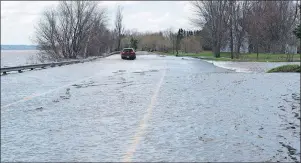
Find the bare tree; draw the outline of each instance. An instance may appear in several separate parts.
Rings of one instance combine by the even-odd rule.
[[[259,52],[276,53],[286,53],[288,45],[295,45],[298,43],[292,37],[292,32],[298,19],[297,18],[297,3],[290,1],[286,1],[254,1],[247,5],[247,10],[243,9],[246,18],[247,24],[245,27],[248,34],[250,44],[254,46],[258,59]]]
[[[123,9],[120,5],[119,7],[118,5],[117,10],[115,24],[115,29],[117,36],[117,49],[120,50],[121,41],[123,32],[124,32],[123,17],[123,12],[122,14]]]
[[[263,1],[255,1],[251,3],[251,9],[248,15],[247,16],[247,30],[246,28],[249,38],[250,49],[248,50],[253,52],[256,51],[257,55],[257,60],[259,56],[259,50],[261,46],[264,46],[264,39],[262,39],[264,34],[263,27],[264,24],[264,20],[263,16],[265,12],[265,6],[263,5]]]
[[[201,39],[200,36],[187,36],[189,37],[185,37],[182,41],[182,45],[184,45],[180,47],[182,47],[182,51],[184,51],[186,53],[197,53],[202,51]]]
[[[173,54],[174,53],[175,47],[176,35],[172,30],[170,27],[169,30],[168,28],[165,32],[164,30],[164,37],[167,38],[168,44],[166,45],[168,50],[172,50]]]
[[[220,49],[229,46],[231,53],[231,58],[239,58],[242,46],[245,49],[248,45],[249,52],[256,51],[258,59],[259,52],[276,53],[288,53],[298,43],[292,34],[298,20],[298,1],[288,1],[284,0],[276,1],[230,1],[224,0],[222,1],[195,1],[191,3],[195,12],[195,19],[190,20],[197,26],[202,28],[202,35],[204,40],[212,40],[212,49],[215,57],[219,57]],[[209,39],[207,38],[208,34],[212,37]]]
[[[40,60],[42,61],[51,59],[56,61],[62,57],[66,57],[64,53],[60,53],[59,51],[58,44],[56,37],[57,37],[56,20],[56,11],[50,9],[43,12],[44,21],[40,21],[38,24],[38,27],[36,27],[36,38],[35,40],[38,44],[38,50],[39,48],[40,52],[38,55]]]
[[[245,40],[247,24],[247,14],[249,13],[250,9],[250,2],[246,0],[244,1],[237,1],[234,6],[235,7],[233,10],[234,22],[233,20],[234,24],[235,46],[235,54],[236,58],[239,58],[240,50],[242,46],[242,44]]]
[[[99,55],[102,53],[106,53],[111,50],[110,49],[111,44],[113,44],[111,37],[110,39],[111,33],[106,27],[106,13],[104,9],[102,12],[98,13],[98,15],[95,15],[94,19],[94,23],[90,32],[90,34],[86,43],[88,51],[90,51],[90,54],[88,55]]]
[[[203,41],[202,42],[202,48],[205,50],[212,50],[212,39],[211,35],[212,36],[209,29],[208,24],[207,22],[203,27],[201,31],[200,30],[200,35]]]
[[[229,12],[227,12],[228,8],[229,8],[228,1],[195,1],[191,3],[194,9],[196,18],[191,20],[196,26],[201,27],[203,27],[207,22],[212,39],[212,44],[213,52],[215,57],[220,57],[220,51],[222,40],[224,39],[227,29],[226,27],[228,23],[230,16]]]
[[[105,10],[98,8],[98,3],[91,1],[60,1],[58,7],[55,9],[50,9],[45,11],[36,29],[36,41],[39,46],[40,54],[41,58],[45,59],[56,60],[72,58],[85,57],[89,54],[92,52],[89,49],[91,42],[97,40],[94,38],[96,33],[102,33],[103,28],[97,28],[101,26],[104,27],[105,19]]]

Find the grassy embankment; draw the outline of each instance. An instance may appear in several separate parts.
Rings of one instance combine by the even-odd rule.
[[[231,54],[228,52],[221,52],[221,56],[222,57],[218,58],[213,57],[213,55],[211,51],[203,51],[203,52],[195,54],[196,53],[179,53],[178,57],[185,57],[183,56],[199,58],[208,60],[221,61],[228,61],[247,62],[287,62],[287,55],[285,54],[273,54],[259,53],[258,58],[256,53],[252,53],[240,54],[239,59],[231,59]],[[293,58],[293,61],[296,62],[300,62],[300,54],[295,54]],[[173,54],[171,51],[171,53],[155,52],[157,53],[167,55],[176,55],[176,53]]]
[[[283,72],[299,72],[299,74],[301,69],[300,65],[284,65],[282,66],[281,66],[271,69],[268,71],[267,71],[268,73]]]

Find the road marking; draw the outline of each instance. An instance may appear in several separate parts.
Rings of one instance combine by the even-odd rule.
[[[156,87],[155,90],[154,94],[153,94],[149,105],[147,109],[147,111],[144,116],[142,120],[141,120],[138,128],[138,132],[134,135],[132,144],[131,145],[128,149],[127,152],[123,158],[123,162],[131,162],[133,155],[136,150],[137,146],[141,140],[141,139],[144,134],[147,123],[148,119],[149,120],[152,113],[153,108],[156,102],[157,97],[161,86],[162,86],[164,78],[166,73],[166,69],[164,69],[164,71],[159,82]]]
[[[62,86],[54,89],[52,89],[43,93],[37,94],[34,93],[34,94],[27,96],[22,99],[15,102],[13,102],[9,104],[2,106],[1,105],[1,109],[3,109],[13,105],[16,104],[30,100],[34,99],[34,98],[42,96],[53,92],[61,89],[72,85],[77,83],[91,78],[100,74],[102,73],[97,73],[89,77],[78,80],[74,82],[72,82],[68,84]]]

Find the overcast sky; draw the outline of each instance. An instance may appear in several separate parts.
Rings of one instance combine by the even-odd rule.
[[[118,4],[122,5],[124,9],[124,24],[126,29],[136,29],[141,32],[150,31],[157,31],[172,28],[175,30],[179,28],[190,29],[197,29],[189,23],[189,19],[192,15],[191,7],[188,1],[113,1],[100,1],[100,6],[108,8],[108,16],[109,20],[108,22],[109,28],[113,28],[113,24],[115,17],[116,9]],[[33,44],[32,39],[34,35],[34,27],[39,19],[43,10],[48,7],[54,6],[59,2],[55,1],[1,1],[1,44],[26,44],[28,45]]]

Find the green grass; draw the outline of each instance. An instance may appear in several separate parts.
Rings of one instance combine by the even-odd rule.
[[[287,62],[287,59],[286,61],[287,55],[285,54],[273,54],[259,53],[258,58],[256,53],[252,53],[240,54],[240,57],[237,59],[231,59],[231,53],[229,52],[221,52],[220,56],[222,57],[218,58],[213,57],[213,53],[210,51],[203,51],[203,52],[195,54],[196,53],[179,53],[178,57],[179,56],[186,56],[191,57],[200,58],[208,60],[223,61],[228,61],[247,62]],[[293,60],[295,62],[300,62],[300,54],[295,54]],[[158,53],[168,55],[176,55],[176,52],[175,54],[168,52],[170,53],[156,52]]]
[[[300,65],[285,65],[281,66],[271,69],[268,71],[267,71],[268,73],[283,72],[300,72],[301,68]]]

